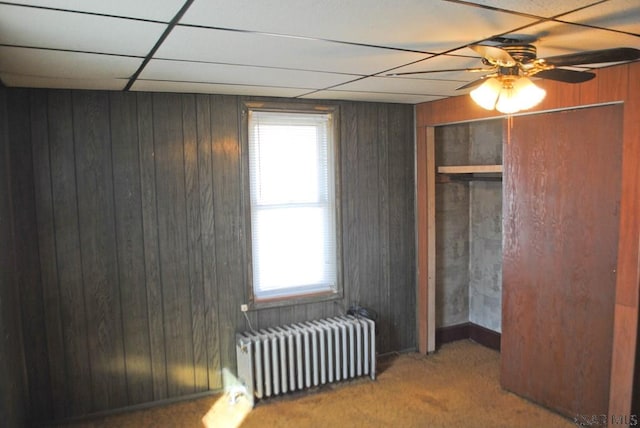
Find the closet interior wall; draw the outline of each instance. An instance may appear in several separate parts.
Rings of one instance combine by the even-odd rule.
[[[440,328],[472,323],[496,332],[501,332],[502,254],[502,182],[497,180],[488,181],[479,176],[463,178],[452,175],[447,179],[437,179],[435,196],[436,202],[436,328]],[[503,119],[491,120],[456,124],[436,127],[435,132],[436,166],[502,164]]]

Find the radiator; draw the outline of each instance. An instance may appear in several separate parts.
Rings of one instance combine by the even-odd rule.
[[[249,395],[261,399],[335,382],[368,375],[371,379],[375,379],[375,323],[370,319],[345,316],[318,320],[237,334],[236,347],[238,379],[245,387]]]

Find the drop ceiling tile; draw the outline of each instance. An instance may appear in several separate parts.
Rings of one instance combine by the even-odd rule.
[[[417,95],[449,96],[458,95],[455,89],[464,83],[453,81],[441,80],[409,79],[398,77],[370,77],[342,85],[331,89],[343,91],[392,93],[398,94]]]
[[[102,78],[92,79],[62,78],[29,76],[0,72],[0,78],[5,85],[9,87],[51,88],[64,89],[83,89],[106,90],[123,90],[127,83],[127,79],[114,79]]]
[[[247,65],[340,73],[360,74],[364,75],[377,73],[390,68],[424,58],[423,54],[315,40],[232,31],[216,30],[188,27],[176,27],[167,38],[156,54],[154,58],[192,60],[241,65]]]
[[[423,95],[407,94],[380,93],[372,92],[357,92],[330,90],[325,90],[302,96],[299,98],[306,99],[317,99],[340,100],[354,101],[377,102],[393,103],[412,104],[416,104],[424,102],[433,101],[444,97]]]
[[[561,20],[566,21],[622,31],[640,35],[640,2],[637,0],[611,0],[604,3],[598,4],[586,9],[563,16]]]
[[[296,70],[220,64],[162,60],[150,60],[139,78],[150,80],[166,80],[226,84],[244,84],[254,86],[266,86],[296,88],[320,89],[354,80],[360,76],[352,75],[304,71]]]
[[[6,5],[2,4],[0,8],[0,44],[93,52],[144,56],[151,50],[166,27],[166,25],[135,20],[115,18],[49,10]]]
[[[442,55],[432,57],[420,62],[407,66],[399,67],[389,73],[395,73],[429,71],[429,73],[401,76],[402,78],[415,79],[424,79],[453,80],[461,82],[467,82],[475,79],[486,73],[467,72],[463,70],[468,69],[485,68],[479,56],[472,57],[462,56]],[[478,55],[470,49],[460,49],[457,53],[467,53],[471,55]],[[440,70],[451,70],[456,69],[461,71],[437,71]]]
[[[128,79],[140,65],[143,59],[127,57],[69,52],[59,52],[47,50],[0,46],[0,72],[24,75],[73,79],[102,79],[117,78]]]
[[[185,82],[175,82],[157,81],[139,80],[130,88],[135,91],[164,92],[191,93],[226,94],[235,95],[260,96],[282,97],[293,98],[308,92],[309,90],[303,89],[253,86],[216,84]]]
[[[169,22],[176,14],[184,4],[184,0],[135,0],[137,1],[126,0],[92,1],[80,0],[12,0],[10,3],[68,10],[74,10],[93,13],[136,18]]]
[[[401,2],[394,0],[353,0],[346,2],[342,0],[287,0],[269,1],[237,0],[232,2],[223,0],[196,0],[182,18],[181,23],[282,34],[394,47],[438,53],[461,45],[480,40],[535,22],[535,19],[508,13],[446,1],[405,0]]]
[[[550,18],[592,4],[598,0],[537,0],[533,1],[529,0],[471,0],[472,3],[517,12],[543,17]]]

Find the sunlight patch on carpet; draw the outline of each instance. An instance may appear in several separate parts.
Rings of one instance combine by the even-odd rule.
[[[218,428],[222,427],[229,428],[236,428],[240,426],[245,418],[253,408],[250,402],[244,395],[235,396],[225,393],[218,399],[202,419],[203,424],[207,428]]]
[[[207,428],[221,427],[228,428],[238,428],[247,415],[251,412],[254,404],[253,397],[249,395],[246,388],[228,369],[223,368],[223,376],[224,394],[217,400],[202,419],[203,424]]]

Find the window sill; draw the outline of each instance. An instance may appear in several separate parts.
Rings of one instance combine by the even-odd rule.
[[[338,291],[325,291],[313,293],[303,294],[261,299],[255,299],[249,303],[249,310],[256,310],[305,304],[322,302],[341,299],[343,296],[342,292]]]

